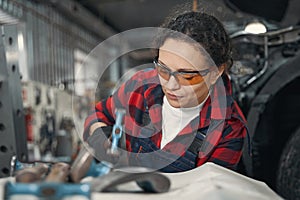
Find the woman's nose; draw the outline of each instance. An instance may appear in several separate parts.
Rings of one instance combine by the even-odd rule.
[[[171,75],[165,86],[166,87],[171,90],[175,90],[180,88],[180,84],[179,84],[177,79],[172,75]]]

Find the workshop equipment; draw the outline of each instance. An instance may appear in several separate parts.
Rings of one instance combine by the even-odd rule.
[[[151,169],[140,167],[123,167],[115,169],[113,164],[104,161],[97,163],[92,155],[94,151],[89,147],[83,147],[72,165],[70,174],[71,180],[76,183],[81,181],[83,177],[90,176],[96,177],[90,182],[91,191],[96,192],[104,192],[115,191],[116,187],[124,183],[127,183],[132,181],[136,181],[137,183],[145,192],[160,193],[168,191],[170,187],[170,182],[168,178],[162,174],[155,172]]]
[[[15,181],[19,183],[30,183],[40,181],[42,180],[48,171],[49,169],[49,165],[45,163],[25,163],[21,162],[18,160],[16,155],[12,157],[11,161],[10,172],[10,176],[15,176]]]
[[[13,156],[12,157],[10,163],[10,176],[13,176],[15,172],[24,168],[23,162],[22,164],[20,161],[19,162],[16,155],[15,155]]]
[[[117,187],[122,184],[134,181],[137,183],[144,192],[160,193],[169,191],[170,185],[170,181],[165,175],[155,172],[151,169],[136,167],[130,167],[114,169],[117,165],[114,165],[106,161],[97,162],[93,156],[94,153],[92,148],[87,145],[83,145],[77,157],[71,167],[65,163],[57,163],[52,166],[50,172],[46,177],[44,182],[26,184],[23,182],[29,182],[38,180],[37,175],[42,170],[38,168],[24,169],[19,171],[19,179],[24,183],[15,183],[7,182],[5,185],[5,199],[9,199],[13,196],[26,194],[33,195],[39,198],[55,200],[61,199],[70,195],[80,195],[89,199],[90,199],[91,192],[104,192],[117,191]],[[108,149],[107,154],[119,160],[121,152],[118,149],[125,140],[123,133],[123,120],[125,113],[125,109],[116,109],[116,123],[113,127],[112,136],[112,146]],[[97,177],[88,183],[79,183],[83,178],[88,176]],[[32,178],[21,179],[21,177],[22,173]],[[37,174],[30,174],[33,170]],[[75,183],[66,183],[70,181]],[[124,141],[121,140],[123,136]]]
[[[0,149],[0,178],[10,176],[10,167],[12,157],[16,155],[19,160],[23,161],[27,161],[28,157],[25,127],[25,122],[21,94],[21,85],[19,67],[19,63],[16,59],[18,57],[18,30],[8,25],[0,25],[1,30],[0,31],[1,35],[0,40],[0,114],[0,130],[1,134]],[[7,56],[9,55],[15,55],[13,56]]]
[[[57,162],[59,163],[55,163],[51,168],[51,170],[50,172],[45,179],[45,182],[54,182],[61,183],[66,182],[70,171],[70,165],[66,163],[61,162]]]
[[[46,176],[45,181],[41,182],[34,182],[28,183],[23,180],[28,180],[35,181],[36,173],[37,175],[42,168],[36,168],[32,167],[21,170],[17,173],[24,174],[17,179],[22,179],[22,183],[13,183],[9,181],[5,183],[5,188],[4,199],[7,200],[11,199],[14,195],[32,195],[42,199],[58,200],[71,195],[79,195],[84,197],[90,200],[90,185],[85,183],[79,184],[67,183],[70,170],[69,164],[60,162],[52,165],[51,169],[48,175]]]
[[[44,182],[35,182],[29,183],[27,182],[39,180],[36,174],[41,173],[43,168],[26,168],[18,172],[24,176],[19,175],[20,183],[13,183],[9,181],[5,184],[5,192],[4,199],[7,200],[11,199],[14,195],[32,195],[44,199],[58,200],[71,195],[79,195],[88,199],[90,199],[91,192],[104,192],[117,191],[116,189],[119,185],[133,181],[136,181],[139,186],[146,192],[156,193],[160,193],[168,191],[170,187],[170,181],[166,176],[152,171],[154,170],[138,167],[131,167],[115,169],[111,171],[113,165],[108,163],[97,163],[86,148],[82,148],[77,160],[76,159],[71,168],[65,163],[57,163],[52,166],[50,172],[46,177]],[[84,176],[98,176],[88,183],[78,183]],[[67,183],[69,173],[71,180],[76,183]]]
[[[49,167],[47,164],[41,163],[37,165],[32,167],[28,167],[17,171],[15,177],[16,182],[21,183],[32,183],[34,182],[41,181],[44,176],[48,171]]]
[[[69,164],[59,162],[52,165],[49,174],[48,173],[46,177],[46,174],[49,170],[49,164],[43,163],[30,164],[29,167],[24,167],[21,169],[16,171],[15,174],[15,179],[17,183],[32,183],[42,181],[43,178],[45,178],[45,182],[64,182],[67,180],[69,173],[70,168]]]
[[[65,184],[52,182],[32,183],[28,184],[22,183],[17,183],[7,182],[5,185],[5,190],[4,199],[6,200],[10,200],[13,196],[18,195],[31,195],[35,196],[41,199],[54,200],[59,200],[65,197],[70,196],[78,195],[88,198],[86,199],[90,199],[90,193],[91,195],[90,186],[88,183],[76,184]]]
[[[113,165],[109,163],[104,161],[97,163],[92,154],[93,154],[93,149],[87,146],[83,146],[80,151],[78,155],[72,165],[70,172],[70,177],[72,181],[76,183],[80,182],[82,178],[89,176],[96,177],[106,174],[110,172]]]
[[[92,191],[97,192],[103,192],[118,191],[117,188],[119,185],[133,181],[135,181],[138,185],[144,192],[151,193],[162,193],[167,192],[170,188],[171,183],[167,176],[157,172],[152,172],[154,170],[141,167],[127,167],[118,169],[100,177],[96,178],[92,181],[91,180],[91,185]]]
[[[51,182],[31,183],[13,183],[8,181],[5,185],[5,194],[4,199],[7,200],[11,199],[15,195],[32,195],[42,199],[53,200],[58,200],[68,196],[72,196],[79,195],[88,199],[91,197],[91,192],[107,192],[118,191],[116,188],[122,184],[127,183],[133,181],[137,181],[138,185],[145,191],[143,192],[160,193],[167,192],[170,187],[170,180],[164,175],[159,173],[153,172],[148,172],[143,169],[137,169],[133,168],[132,172],[126,171],[114,171],[108,174],[94,179],[89,183],[59,183]]]

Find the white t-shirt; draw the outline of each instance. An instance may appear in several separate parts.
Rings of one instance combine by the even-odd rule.
[[[209,95],[208,95],[204,101],[200,104],[194,107],[186,108],[175,108],[170,105],[166,97],[167,96],[164,96],[162,108],[162,132],[161,149],[167,144],[174,139],[181,130],[192,120],[199,115],[200,112],[203,106]]]

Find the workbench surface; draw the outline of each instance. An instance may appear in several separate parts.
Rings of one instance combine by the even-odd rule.
[[[167,199],[171,200],[182,199],[197,200],[201,199],[220,200],[254,200],[252,199],[261,200],[268,200],[266,199],[278,200],[283,199],[273,191],[263,182],[255,180],[232,171],[212,163],[207,163],[202,166],[190,171],[179,173],[175,173],[165,174],[171,179],[171,187],[169,191],[170,192],[157,194],[143,193],[137,185],[133,182],[124,184],[117,188],[121,192],[101,193],[91,193],[91,199],[120,200],[140,200],[144,199],[147,200],[160,199],[164,200]],[[14,177],[9,177],[0,179],[0,194],[3,200],[4,188],[5,181],[14,181]],[[79,196],[71,196],[63,199],[87,199]],[[15,199],[36,199],[33,198],[17,195]]]

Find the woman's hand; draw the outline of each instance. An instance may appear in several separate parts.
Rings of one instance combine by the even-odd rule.
[[[90,137],[91,136],[97,128],[107,126],[107,124],[102,122],[97,122],[93,124],[90,126],[89,133]]]

